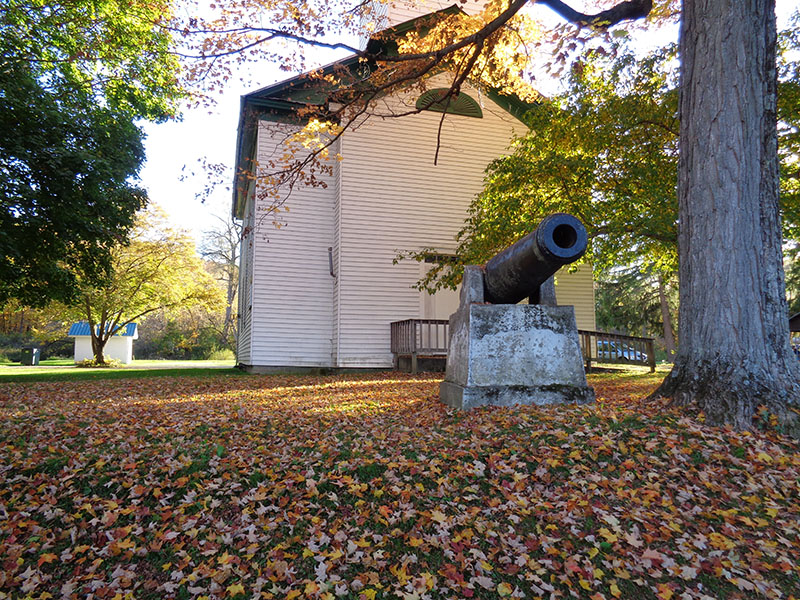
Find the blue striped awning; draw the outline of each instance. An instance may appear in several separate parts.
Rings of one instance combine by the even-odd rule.
[[[68,333],[68,337],[79,336],[90,336],[90,328],[89,323],[85,321],[81,321],[73,324],[70,328]],[[133,337],[134,339],[138,337],[137,332],[137,323],[129,323],[124,327],[120,333],[115,333],[115,335],[119,335],[125,337]]]

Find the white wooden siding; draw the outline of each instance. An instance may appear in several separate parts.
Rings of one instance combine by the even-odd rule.
[[[556,285],[556,298],[559,305],[573,305],[575,309],[576,322],[579,329],[596,331],[595,308],[594,289],[591,265],[583,264],[578,266],[576,271],[570,274],[569,267],[564,267],[555,275]]]
[[[441,114],[429,112],[399,119],[373,120],[345,137],[343,145],[339,282],[340,330],[338,366],[386,367],[392,364],[389,339],[389,322],[421,316],[420,292],[411,287],[421,277],[418,262],[405,260],[394,266],[392,262],[399,251],[433,247],[442,252],[451,252],[456,248],[455,234],[462,227],[470,200],[481,190],[485,166],[507,150],[514,128],[522,129],[522,125],[488,99],[482,98],[483,119],[449,115],[444,124],[438,166],[433,163]],[[478,101],[480,95],[474,90],[465,90]]]
[[[390,322],[434,315],[446,318],[444,297],[441,309],[411,286],[422,276],[420,264],[410,259],[391,264],[399,252],[431,247],[444,254],[455,251],[455,235],[463,225],[469,203],[481,189],[486,165],[507,150],[514,130],[521,131],[524,126],[474,90],[464,90],[482,103],[483,119],[449,115],[444,123],[438,165],[433,163],[441,114],[429,112],[399,119],[375,119],[342,137],[337,149],[345,160],[336,164],[327,188],[296,188],[288,199],[289,212],[281,215],[286,227],[275,229],[269,219],[260,224],[250,202],[247,215],[256,220],[249,257],[243,251],[243,298],[247,298],[248,273],[252,273],[252,312],[242,303],[239,362],[256,366],[290,367],[295,366],[390,367]],[[594,306],[591,268],[583,267],[575,274],[559,273],[556,291],[561,304],[575,304],[579,328],[594,329]],[[259,128],[258,159],[262,165],[277,154],[288,125],[280,133],[273,122]],[[331,277],[327,248],[331,247],[335,277]]]
[[[452,0],[395,0],[386,5],[385,12],[386,26],[390,27],[427,14],[442,10],[456,4],[466,13],[472,15],[478,14],[484,9],[485,1],[468,0],[463,3]]]
[[[281,229],[272,224],[273,218],[267,215],[268,202],[259,199],[255,218],[252,329],[252,352],[249,364],[260,366],[331,366],[333,345],[333,279],[330,275],[328,249],[333,245],[335,187],[328,177],[328,188],[296,186],[286,201],[289,212],[280,213]],[[260,164],[266,164],[270,158],[282,152],[278,147],[284,137],[276,133],[276,123],[260,123],[256,156]],[[285,132],[290,126],[283,126]]]
[[[332,366],[337,365],[339,360],[340,318],[341,305],[340,300],[341,278],[340,274],[341,254],[340,240],[341,222],[341,172],[340,164],[338,162],[334,169],[335,186],[334,191],[334,221],[333,244],[333,271],[335,275],[333,292],[332,331],[333,340],[332,345]],[[336,143],[335,147],[331,149],[333,154],[341,155],[343,146],[342,137]]]
[[[360,24],[362,33],[359,43],[361,50],[365,48],[370,37],[375,33],[421,16],[442,10],[457,3],[453,0],[394,0],[388,3],[382,0],[378,0],[370,4],[370,12],[362,16]],[[475,15],[483,11],[487,0],[467,0],[463,3],[457,2],[459,8],[470,15]]]
[[[253,222],[254,203],[252,198],[247,200],[243,222],[243,229],[244,233],[241,240],[239,279],[238,314],[237,362],[241,364],[251,364],[252,296],[253,282],[254,241]]]

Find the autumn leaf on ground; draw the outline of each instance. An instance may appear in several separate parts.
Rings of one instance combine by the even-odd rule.
[[[175,377],[47,384],[10,384],[0,398],[0,594],[35,598],[131,595],[142,600],[189,598],[370,599],[529,598],[634,598],[642,590],[661,600],[719,597],[800,597],[800,449],[797,442],[759,429],[743,433],[708,427],[678,409],[641,402],[657,381],[648,375],[597,374],[589,377],[603,403],[577,407],[487,407],[465,413],[451,411],[437,400],[439,378],[388,373],[325,376]]]

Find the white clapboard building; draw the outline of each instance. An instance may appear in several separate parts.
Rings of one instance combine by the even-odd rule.
[[[245,95],[242,99],[238,136],[233,214],[244,223],[241,256],[237,361],[253,371],[287,367],[391,368],[390,323],[407,319],[447,319],[457,307],[458,293],[446,289],[433,296],[412,288],[430,265],[409,260],[394,261],[400,252],[432,248],[442,255],[454,253],[456,233],[462,228],[469,203],[481,189],[487,163],[507,152],[512,136],[526,130],[519,118],[528,107],[519,100],[467,85],[450,107],[442,129],[437,164],[433,165],[442,113],[431,110],[400,118],[372,118],[354,130],[347,130],[331,149],[343,159],[331,162],[333,174],[321,176],[324,186],[295,186],[285,203],[289,211],[279,213],[280,228],[267,210],[273,200],[259,197],[257,179],[247,174],[283,155],[286,136],[301,126],[294,115],[299,105],[325,105],[325,95],[314,89],[300,76]],[[556,289],[559,304],[574,304],[579,328],[595,330],[593,286],[590,267],[584,265],[575,273],[559,272]],[[387,110],[416,105],[421,92],[409,92],[381,99]],[[449,83],[445,74],[436,75],[427,84],[428,93]],[[390,26],[411,15],[388,7],[387,21]],[[339,61],[337,68],[355,64],[352,58]]]

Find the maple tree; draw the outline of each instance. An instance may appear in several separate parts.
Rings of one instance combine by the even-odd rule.
[[[134,213],[144,205],[147,194],[132,182],[144,157],[140,132],[131,122],[102,107],[94,106],[89,95],[71,90],[44,90],[36,75],[18,67],[0,68],[0,226],[4,232],[0,239],[0,303],[15,298],[31,306],[41,306],[51,299],[70,301],[75,299],[78,269],[87,278],[98,280],[107,273],[109,266],[109,248],[125,236],[132,226]]]
[[[392,373],[366,373],[346,376],[218,376],[4,384],[0,396],[0,597],[47,597],[232,598],[351,600],[483,598],[652,598],[657,600],[796,596],[800,586],[800,444],[768,428],[769,415],[762,411],[750,433],[709,426],[698,416],[643,399],[659,381],[651,375],[590,374],[599,401],[592,406],[482,408],[467,414],[448,409],[436,399],[439,378]]]
[[[31,0],[4,0],[0,12],[0,223],[0,303],[14,297],[30,305],[41,306],[49,300],[74,301],[78,276],[100,281],[110,269],[110,249],[131,231],[134,215],[146,202],[146,193],[135,183],[144,156],[139,120],[162,121],[176,114],[178,101],[184,95],[177,58],[171,52],[172,36],[157,24],[170,14],[170,2],[102,0],[90,2],[67,2]]]
[[[625,268],[620,267],[601,274],[596,278],[595,303],[597,326],[601,331],[617,331],[633,335],[662,337],[668,360],[672,360],[676,347],[676,333],[673,320],[677,307],[677,282],[665,278],[663,274],[635,266]]]
[[[765,0],[746,5],[738,4],[730,12],[720,3],[684,0],[681,22],[680,156],[678,173],[680,342],[674,368],[655,394],[668,396],[683,404],[698,403],[713,422],[749,428],[757,406],[765,405],[777,415],[782,426],[800,436],[800,421],[794,409],[800,405],[800,369],[789,342],[780,228],[777,110],[776,28],[774,2]],[[745,63],[738,63],[739,52],[744,47]],[[732,106],[747,107],[740,115]],[[736,77],[728,77],[735,63]]]
[[[105,364],[104,347],[110,338],[121,333],[127,325],[155,311],[169,311],[200,305],[215,307],[222,303],[222,291],[205,269],[202,261],[196,253],[194,243],[186,232],[176,231],[167,224],[165,215],[154,208],[138,216],[135,231],[130,242],[116,247],[112,253],[112,272],[100,285],[85,284],[80,288],[80,302],[72,307],[63,307],[62,314],[85,319],[89,324],[94,361],[100,365]]]

